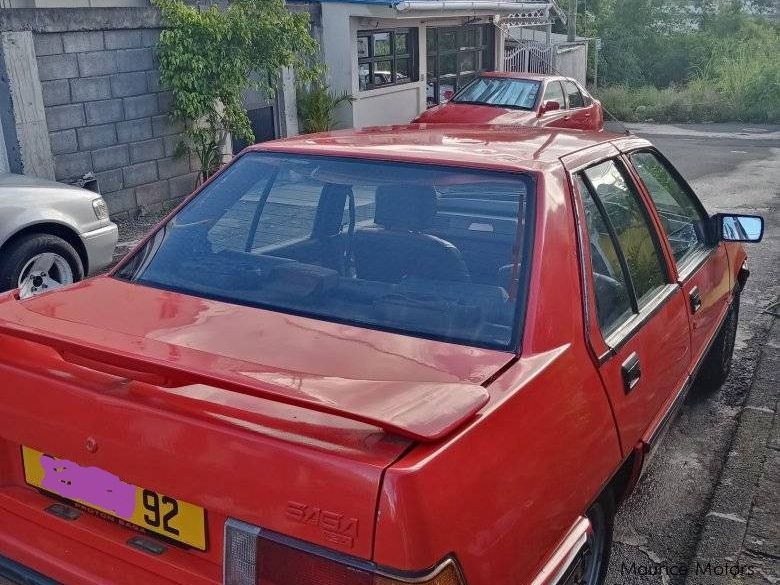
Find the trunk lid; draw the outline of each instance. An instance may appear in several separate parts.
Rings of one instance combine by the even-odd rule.
[[[144,287],[109,278],[98,278],[64,290],[19,302],[10,297],[0,304],[0,447],[11,453],[23,446],[114,474],[125,481],[205,508],[209,548],[203,555],[213,562],[221,561],[222,527],[228,516],[363,558],[371,556],[376,501],[383,472],[417,440],[433,440],[471,418],[487,398],[481,384],[512,358],[511,354],[413,338],[222,303]],[[3,485],[3,461],[0,457],[0,491],[20,485]]]

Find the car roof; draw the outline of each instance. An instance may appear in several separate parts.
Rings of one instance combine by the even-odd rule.
[[[500,71],[489,71],[480,73],[480,76],[485,77],[520,79],[525,79],[538,81],[551,80],[573,80],[572,78],[558,75],[541,74],[537,73]]]
[[[619,134],[561,129],[539,128],[504,125],[432,124],[411,124],[395,126],[373,127],[306,135],[257,144],[249,147],[248,151],[280,152],[349,157],[394,161],[439,164],[501,170],[539,170],[560,166],[560,158],[591,147],[627,137]]]

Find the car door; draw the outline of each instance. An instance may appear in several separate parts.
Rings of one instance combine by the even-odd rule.
[[[581,230],[583,273],[588,291],[586,304],[591,340],[600,373],[614,412],[624,454],[647,441],[671,403],[686,385],[690,355],[690,341],[685,299],[671,272],[662,250],[660,238],[648,209],[621,160],[614,158],[578,170],[573,175]]]
[[[568,112],[566,109],[566,100],[561,83],[557,80],[547,81],[542,99],[540,103],[540,108],[549,101],[553,101],[559,103],[560,109],[542,113],[537,124],[541,126],[560,127],[567,127],[568,119]]]
[[[566,127],[575,129],[588,130],[593,129],[594,121],[592,107],[586,106],[584,98],[578,86],[573,82],[565,79],[562,83],[567,100],[567,111],[569,118]]]
[[[630,152],[627,157],[647,195],[653,204],[674,264],[675,276],[686,296],[691,324],[692,365],[696,366],[705,354],[728,310],[732,288],[726,246],[722,243],[711,243],[713,239],[708,232],[710,222],[708,214],[692,190],[670,163],[654,149],[647,148]]]

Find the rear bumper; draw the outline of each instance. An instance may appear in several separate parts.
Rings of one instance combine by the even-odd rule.
[[[8,580],[16,585],[59,585],[57,582],[18,563],[0,555],[0,583],[4,585]]]
[[[88,259],[88,275],[92,275],[97,273],[109,266],[112,262],[114,253],[118,240],[118,227],[113,223],[99,229],[81,234],[81,239],[85,246]]]
[[[128,539],[136,534],[86,513],[74,521],[64,520],[44,511],[55,501],[27,488],[0,488],[0,575],[22,585],[191,585],[218,585],[222,580],[219,566],[187,559],[185,551],[170,546],[162,556],[151,555],[128,545]]]

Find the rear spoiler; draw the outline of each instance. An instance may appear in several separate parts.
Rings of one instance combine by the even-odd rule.
[[[134,344],[147,350],[147,355],[141,356],[122,350],[69,339],[33,327],[10,323],[0,318],[0,333],[48,347],[56,351],[67,362],[118,377],[160,387],[175,388],[202,385],[333,415],[378,427],[396,435],[420,442],[432,442],[444,437],[473,417],[488,401],[488,392],[480,385],[468,383],[354,380],[329,377],[298,376],[284,371],[251,371],[251,365],[221,357],[222,363],[235,367],[222,375],[162,359],[148,354],[167,355],[167,352],[153,350],[170,347],[154,340],[131,338]],[[210,408],[228,416],[236,416],[241,410],[212,401]],[[14,317],[39,317],[32,313],[23,316],[16,313]]]

